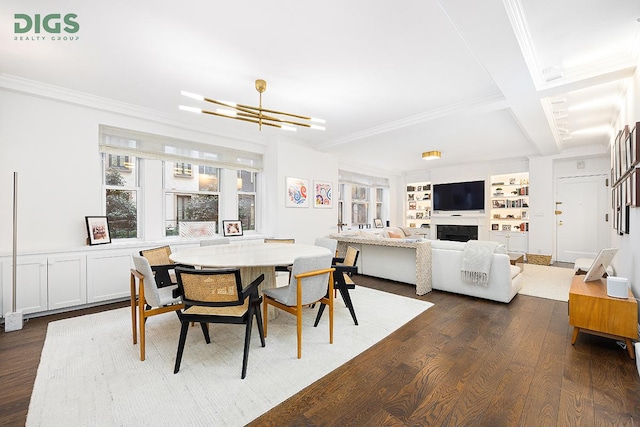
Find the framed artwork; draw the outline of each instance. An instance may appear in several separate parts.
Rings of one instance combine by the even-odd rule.
[[[381,219],[379,218],[375,218],[374,221],[374,227],[377,228],[383,228],[383,223]]]
[[[309,196],[308,192],[309,184],[308,180],[299,178],[287,177],[286,180],[286,198],[285,207],[309,207]]]
[[[242,224],[240,220],[222,220],[223,229],[223,233],[224,237],[233,236],[242,236],[243,234]]]
[[[110,233],[109,229],[108,220],[106,216],[85,216],[86,222],[89,239],[89,245],[95,245],[106,244],[111,243]]]
[[[333,208],[332,199],[332,183],[323,181],[314,181],[314,208]]]

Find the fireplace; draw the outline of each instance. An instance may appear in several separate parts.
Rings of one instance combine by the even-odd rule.
[[[469,240],[478,240],[478,226],[458,225],[437,225],[437,240],[447,240],[465,242]]]

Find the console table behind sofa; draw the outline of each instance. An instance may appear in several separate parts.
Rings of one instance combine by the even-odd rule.
[[[347,246],[353,246],[360,251],[357,266],[360,274],[383,278],[415,285],[417,295],[424,295],[432,290],[431,253],[431,245],[429,240],[414,240],[410,241],[392,238],[370,238],[351,236],[330,236],[338,241],[338,252],[340,256],[344,256]]]

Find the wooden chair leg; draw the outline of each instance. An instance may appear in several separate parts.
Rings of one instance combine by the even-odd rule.
[[[268,312],[267,314],[268,306],[267,297],[265,296],[263,300],[263,325],[264,335],[265,339],[267,337],[268,319]]]
[[[135,276],[131,273],[130,290],[130,297],[131,313],[132,329],[133,345],[137,344],[137,304],[135,284]]]
[[[301,352],[302,330],[302,307],[298,307],[297,314],[296,312],[297,322],[297,358],[301,360]]]
[[[145,325],[146,321],[144,304],[143,300],[139,299],[138,308],[138,312],[140,336],[140,360],[143,361],[145,360]]]

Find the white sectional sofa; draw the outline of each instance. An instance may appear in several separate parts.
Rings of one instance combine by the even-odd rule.
[[[432,240],[432,288],[438,290],[457,293],[506,303],[510,302],[521,288],[521,267],[511,265],[506,250],[498,250],[494,253],[487,286],[466,283],[462,279],[461,272],[462,255],[465,243],[461,242]]]
[[[521,267],[512,266],[505,249],[501,246],[494,252],[487,286],[466,283],[462,279],[461,270],[462,256],[465,243],[461,242],[432,240],[423,240],[410,235],[405,229],[391,228],[389,229],[367,230],[360,232],[343,233],[330,236],[337,239],[339,252],[348,245],[354,246],[361,251],[358,262],[359,273],[416,285],[416,291],[420,296],[434,289],[477,297],[506,303],[510,302],[521,287]],[[388,230],[394,235],[402,232],[402,238],[388,238]]]

